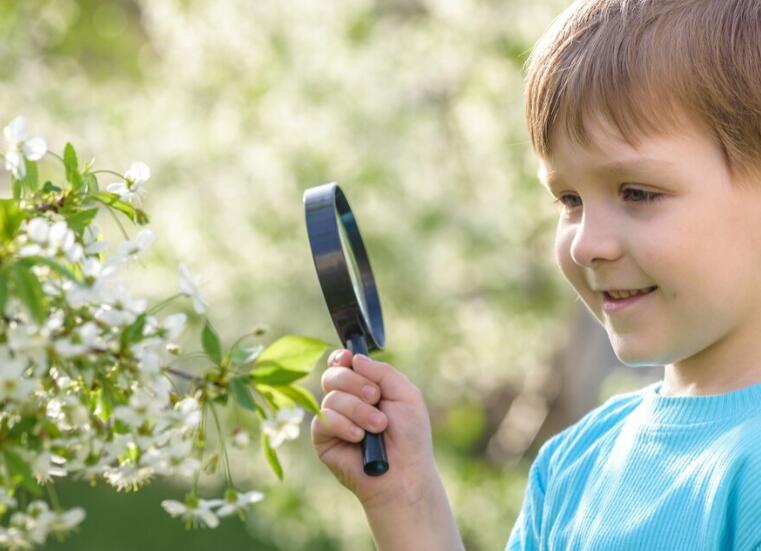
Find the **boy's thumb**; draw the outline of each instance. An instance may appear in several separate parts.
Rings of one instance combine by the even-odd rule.
[[[405,401],[411,399],[414,395],[415,388],[408,378],[395,369],[390,365],[386,363],[376,361],[363,354],[357,354],[352,357],[352,366],[355,371],[379,385],[383,399]]]

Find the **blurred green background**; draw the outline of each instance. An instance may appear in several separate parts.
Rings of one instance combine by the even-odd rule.
[[[637,388],[659,377],[658,370],[630,370],[618,365],[600,328],[592,321],[556,268],[551,250],[557,208],[536,181],[536,165],[523,122],[522,69],[532,45],[568,2],[561,0],[350,0],[345,2],[240,0],[0,0],[0,102],[5,123],[20,113],[28,119],[31,135],[42,135],[59,154],[70,140],[82,159],[122,173],[136,159],[152,167],[145,205],[158,238],[144,264],[129,272],[132,288],[155,302],[177,291],[177,263],[184,262],[200,275],[212,318],[227,344],[261,322],[270,328],[262,343],[287,333],[310,335],[339,345],[317,282],[305,232],[302,194],[307,187],[339,181],[357,215],[374,269],[384,311],[388,347],[376,356],[408,374],[425,394],[433,424],[437,460],[468,550],[502,549],[520,507],[528,466],[539,444],[615,392]],[[111,487],[58,483],[64,506],[85,505],[88,516],[79,533],[46,549],[92,551],[187,549],[338,550],[364,551],[374,547],[360,506],[318,461],[309,443],[307,418],[300,439],[279,449],[287,480],[278,483],[255,444],[234,456],[233,473],[243,489],[257,488],[267,494],[243,522],[227,519],[218,529],[187,531],[160,508],[161,499],[183,497],[185,481],[157,480],[138,494],[117,495]],[[324,358],[305,383],[319,399]],[[220,479],[208,478],[203,489],[210,496],[221,492]],[[229,422],[258,427],[253,420],[231,411]],[[109,216],[98,220],[108,235],[119,238]]]

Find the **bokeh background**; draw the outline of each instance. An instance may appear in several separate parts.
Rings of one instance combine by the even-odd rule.
[[[385,317],[387,348],[375,356],[405,372],[423,390],[431,413],[437,460],[468,550],[502,549],[520,508],[528,466],[541,443],[616,392],[635,389],[660,377],[658,368],[631,370],[618,364],[602,331],[587,314],[555,266],[551,247],[557,207],[539,184],[523,118],[523,67],[532,45],[569,2],[565,0],[352,0],[330,3],[313,0],[0,0],[0,112],[5,124],[19,113],[59,154],[68,140],[76,145],[80,159],[121,172],[138,159],[153,169],[144,205],[158,239],[143,264],[129,273],[133,289],[155,302],[177,291],[177,264],[185,261],[201,278],[211,317],[227,344],[260,323],[269,327],[262,343],[288,333],[312,336],[339,345],[316,279],[305,232],[302,193],[307,187],[339,181],[358,218],[375,272]],[[233,473],[243,489],[259,489],[267,494],[243,522],[231,518],[215,530],[187,531],[159,507],[162,498],[181,498],[186,489],[184,480],[157,480],[140,493],[119,495],[106,485],[56,484],[65,506],[84,505],[89,515],[79,533],[45,548],[60,550],[373,550],[361,507],[318,461],[309,443],[307,418],[300,439],[279,448],[287,479],[277,482],[256,445],[234,454]],[[319,399],[324,357],[305,383]],[[257,423],[238,411],[229,411],[228,427],[240,422],[257,432]],[[220,492],[221,478],[207,477],[202,488],[211,496]],[[114,240],[119,235],[108,215],[98,221]],[[187,303],[174,308],[192,313]]]

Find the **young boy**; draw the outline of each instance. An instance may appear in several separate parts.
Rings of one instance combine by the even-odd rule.
[[[664,365],[664,380],[637,391],[615,396],[545,443],[531,467],[522,508],[506,549],[661,550],[761,550],[761,306],[761,3],[757,0],[583,0],[568,8],[538,43],[528,63],[526,112],[530,136],[540,164],[540,178],[560,204],[555,251],[558,265],[583,302],[607,332],[617,357],[627,366]],[[379,550],[459,550],[463,548],[433,457],[428,415],[419,390],[391,366],[342,350],[332,356],[323,377],[325,425],[316,418],[312,424],[313,442],[321,460],[361,501]],[[364,431],[384,431],[391,470],[375,479],[362,474],[358,446]]]

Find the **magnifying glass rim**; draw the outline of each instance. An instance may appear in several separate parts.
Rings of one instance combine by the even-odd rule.
[[[368,256],[355,218],[345,195],[335,181],[307,189],[304,193],[304,200],[308,234],[313,259],[322,291],[332,319],[344,347],[353,335],[361,334],[366,337],[368,350],[383,349],[385,338],[382,311],[375,281]],[[339,219],[348,240],[346,244],[354,258],[359,271],[357,275],[368,311],[362,310],[351,279],[349,261],[345,256],[338,225]]]

